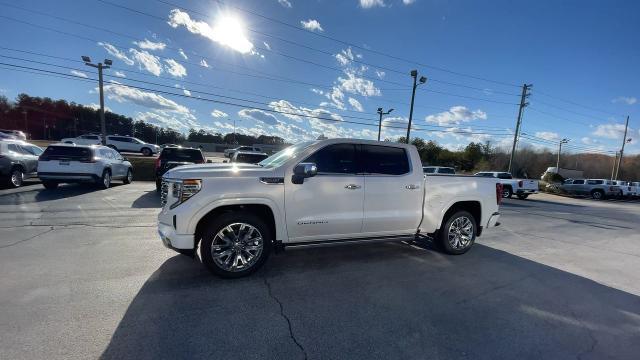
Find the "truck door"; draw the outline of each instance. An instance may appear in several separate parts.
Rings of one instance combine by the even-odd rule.
[[[364,168],[365,193],[364,206],[363,236],[393,235],[410,234],[415,233],[422,215],[424,173],[421,168],[413,169],[408,151],[401,147],[374,145],[361,145]]]
[[[318,171],[316,176],[305,179],[303,184],[294,184],[290,181],[291,173],[285,181],[285,205],[288,236],[290,241],[300,242],[316,240],[337,239],[355,237],[360,235],[362,227],[364,192],[364,176],[358,173],[360,166],[357,160],[356,144],[331,144],[321,149],[299,162],[310,162],[316,164]]]

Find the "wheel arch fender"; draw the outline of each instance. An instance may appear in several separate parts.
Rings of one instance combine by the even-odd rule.
[[[478,236],[480,232],[484,221],[483,222],[482,199],[455,199],[449,203],[447,207],[443,207],[442,214],[440,221],[438,225],[438,230],[442,228],[443,224],[448,220],[448,218],[456,212],[462,210],[469,212],[474,218],[478,229]]]
[[[194,245],[199,241],[199,233],[208,217],[214,216],[222,211],[233,211],[247,209],[253,212],[258,212],[263,216],[271,216],[265,220],[272,230],[273,240],[283,240],[286,236],[286,231],[284,215],[274,201],[266,198],[242,198],[240,199],[221,199],[211,203],[197,211],[189,220],[186,231],[190,234],[194,234]]]

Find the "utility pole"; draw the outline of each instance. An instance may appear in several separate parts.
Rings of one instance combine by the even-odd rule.
[[[28,137],[28,123],[27,112],[24,108],[22,112],[22,113],[24,117],[25,127],[25,133]]]
[[[569,142],[571,140],[565,138],[559,141],[559,148],[557,158],[556,170],[559,174],[560,164],[560,157],[562,146],[562,144],[565,144]]]
[[[512,150],[510,156],[508,171],[511,173],[512,171],[513,162],[517,143],[519,136],[520,129],[524,108],[529,105],[526,101],[526,98],[530,95],[529,91],[533,84],[523,84],[521,98],[514,136],[514,138],[512,146]]]
[[[412,95],[411,99],[410,108],[407,131],[406,139],[406,143],[409,144],[410,136],[410,128],[411,130],[413,112],[415,96],[416,89],[418,85],[422,84],[426,83],[427,79],[426,77],[422,76],[419,79],[419,84],[417,82],[418,71],[413,69],[410,73],[413,79]]]
[[[377,112],[379,115],[379,128],[377,140],[380,141],[381,136],[381,132],[382,116],[390,114],[394,109],[393,108],[388,110],[387,112],[383,112],[383,108],[379,107],[377,111]]]
[[[102,63],[95,64],[91,63],[91,59],[87,56],[82,56],[82,59],[85,63],[85,65],[96,68],[98,69],[99,81],[100,116],[101,125],[102,145],[106,147],[106,127],[104,111],[104,104],[103,81],[103,69],[109,69],[112,64],[112,60],[108,59],[104,59],[104,64]]]
[[[624,133],[622,146],[620,151],[620,155],[618,161],[615,173],[615,179],[617,180],[619,177],[619,173],[622,161],[624,150],[625,145],[626,143],[631,141],[631,138],[627,139],[628,126],[629,120],[629,116],[627,116],[626,120],[625,129]]]
[[[611,179],[609,180],[613,180],[618,158],[618,152],[616,151],[612,167]]]

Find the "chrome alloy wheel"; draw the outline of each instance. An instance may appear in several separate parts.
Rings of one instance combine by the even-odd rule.
[[[111,178],[111,174],[107,171],[104,175],[103,180],[103,184],[105,188],[108,188],[110,186]]]
[[[452,248],[458,250],[466,248],[471,242],[473,238],[473,224],[470,219],[464,216],[462,216],[455,219],[451,224],[449,228],[448,235],[448,240]]]
[[[20,169],[16,169],[11,172],[11,176],[10,180],[13,187],[20,187],[22,184],[24,179],[24,175],[22,171]]]
[[[213,259],[217,266],[226,271],[236,272],[251,268],[258,260],[263,250],[263,239],[261,234],[257,228],[249,224],[243,223],[232,223],[221,229],[214,237],[211,247],[211,254]]]

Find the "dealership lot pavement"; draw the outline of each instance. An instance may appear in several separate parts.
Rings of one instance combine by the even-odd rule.
[[[221,280],[210,275],[200,263],[163,248],[156,235],[155,220],[159,202],[152,183],[136,183],[100,191],[90,187],[70,185],[48,193],[38,183],[14,190],[0,190],[0,359],[168,358],[254,359],[275,358],[343,359],[400,358],[522,358],[637,359],[640,351],[640,202],[598,201],[538,195],[526,201],[508,200],[502,207],[502,227],[484,234],[470,252],[462,256],[445,256],[426,244],[381,243],[289,250],[271,257],[266,266],[253,277],[237,280]]]

